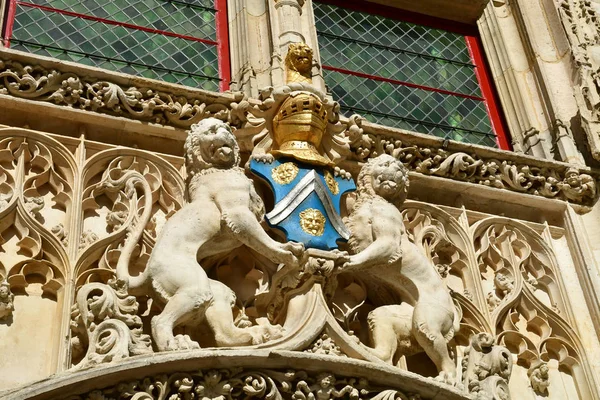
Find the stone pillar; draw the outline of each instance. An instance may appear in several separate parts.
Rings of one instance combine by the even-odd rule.
[[[520,151],[537,157],[548,158],[557,158],[563,161],[579,164],[584,164],[583,158],[576,146],[572,130],[572,123],[578,112],[573,92],[570,74],[569,47],[562,32],[557,28],[558,18],[555,7],[547,1],[519,1],[510,2],[499,0],[490,3],[479,23],[480,30],[514,143],[515,151]]]
[[[598,72],[600,68],[600,23],[599,19],[600,1],[562,0],[558,1],[559,15],[571,48],[570,53],[574,71],[574,92],[580,115],[580,123],[587,140],[593,159],[600,160],[600,92]]]
[[[543,107],[543,100],[538,92],[534,74],[524,48],[519,29],[511,9],[505,1],[496,1],[488,5],[478,23],[479,29],[486,54],[500,99],[512,139],[513,148],[515,152],[520,152],[542,158],[552,158],[552,137],[550,133],[550,125]]]
[[[269,23],[269,13],[266,0],[228,0],[228,8],[230,39],[230,46],[232,77],[232,89],[242,91],[249,97],[258,97],[260,88],[271,85],[271,55],[273,51],[273,42],[270,36]]]
[[[551,0],[532,1],[528,0],[518,0],[509,4],[515,15],[523,33],[522,37],[526,38],[525,45],[526,52],[531,60],[540,93],[544,98],[547,115],[550,119],[553,136],[553,152],[555,157],[563,161],[578,164],[584,164],[583,158],[576,146],[572,130],[579,111],[574,97],[571,76],[571,65],[569,44],[560,26],[560,22],[555,5]]]
[[[305,42],[314,50],[313,75],[313,85],[321,90],[325,88],[320,67],[318,47],[311,1],[299,0],[228,0],[228,7],[232,77],[232,89],[242,91],[249,97],[258,98],[260,89],[270,86],[279,86],[285,84],[284,61],[290,43]]]

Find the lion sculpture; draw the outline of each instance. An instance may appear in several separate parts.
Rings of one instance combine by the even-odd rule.
[[[368,161],[358,176],[356,202],[346,222],[352,233],[349,243],[352,254],[342,269],[342,273],[357,272],[372,282],[390,287],[400,295],[403,303],[378,307],[369,313],[368,320],[373,351],[379,358],[391,364],[402,355],[410,355],[424,351],[436,365],[439,373],[438,379],[448,383],[455,383],[456,367],[449,354],[448,343],[458,329],[460,318],[449,292],[432,263],[418,246],[410,242],[405,232],[402,215],[398,208],[407,196],[408,174],[402,163],[390,155],[381,155]]]
[[[142,175],[135,171],[128,171],[118,179],[106,178],[103,185],[106,189],[119,190],[124,187],[127,195],[135,201],[137,188],[143,191],[145,203],[140,220],[131,227],[116,266],[117,277],[128,284],[129,293],[136,296],[149,295],[157,302],[164,304],[164,310],[151,321],[152,336],[159,351],[199,348],[198,344],[185,335],[174,336],[173,329],[177,326],[197,326],[204,321],[213,332],[217,346],[239,346],[257,344],[282,336],[282,328],[278,325],[272,325],[265,319],[257,319],[258,325],[240,329],[234,323],[232,308],[235,302],[234,292],[223,283],[210,279],[198,261],[214,255],[229,252],[243,244],[279,263],[296,265],[304,247],[300,244],[275,242],[260,225],[264,215],[264,204],[255,191],[252,181],[246,177],[240,165],[239,147],[228,125],[214,118],[208,118],[192,126],[185,143],[185,155],[188,178],[187,183],[189,202],[166,222],[157,240],[145,270],[139,276],[129,276],[129,265],[132,254],[151,216],[152,204],[151,188]]]
[[[305,83],[312,84],[312,78],[311,74],[313,53],[312,49],[306,43],[291,43],[288,48],[288,52],[285,59],[285,65],[287,73],[286,80],[287,83],[295,82],[300,83]]]

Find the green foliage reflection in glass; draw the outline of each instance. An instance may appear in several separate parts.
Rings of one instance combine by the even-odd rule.
[[[450,139],[496,147],[496,141],[465,39],[462,35],[455,33],[321,3],[314,3],[316,24],[318,33],[320,54],[323,65],[337,70],[323,69],[325,80],[335,99],[340,102],[344,111],[361,113],[370,121],[438,136]],[[339,70],[361,73],[380,78],[379,80],[356,76]],[[428,90],[414,86],[426,87],[436,90]]]
[[[213,0],[180,0],[176,1],[158,0],[133,1],[127,0],[28,0],[32,4],[117,22],[135,25],[159,31],[171,32],[184,37],[176,37],[119,26],[21,5],[17,6],[10,47],[20,50],[126,73],[209,90],[219,90],[219,75],[216,45],[188,39],[189,37],[217,41],[215,14]]]

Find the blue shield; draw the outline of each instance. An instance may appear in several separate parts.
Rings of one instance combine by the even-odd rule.
[[[271,226],[281,230],[285,233],[288,240],[303,243],[306,248],[316,248],[324,250],[332,250],[338,247],[337,241],[345,241],[349,239],[350,233],[343,223],[340,214],[340,203],[342,195],[356,189],[354,180],[334,176],[331,168],[304,164],[290,158],[280,158],[269,164],[251,160],[250,165],[250,170],[268,183],[274,194],[275,207],[266,216],[267,221]]]

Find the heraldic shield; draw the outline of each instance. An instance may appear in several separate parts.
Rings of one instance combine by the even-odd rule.
[[[266,215],[266,219],[271,226],[281,230],[286,234],[287,240],[303,243],[306,248],[315,248],[325,250],[332,250],[338,247],[337,241],[345,241],[349,239],[350,233],[343,223],[340,213],[340,204],[342,195],[356,189],[354,181],[350,178],[335,177],[328,167],[317,167],[299,162],[293,159],[281,158],[268,163],[251,160],[250,170],[255,174],[267,182],[273,191],[275,204],[273,210]]]

